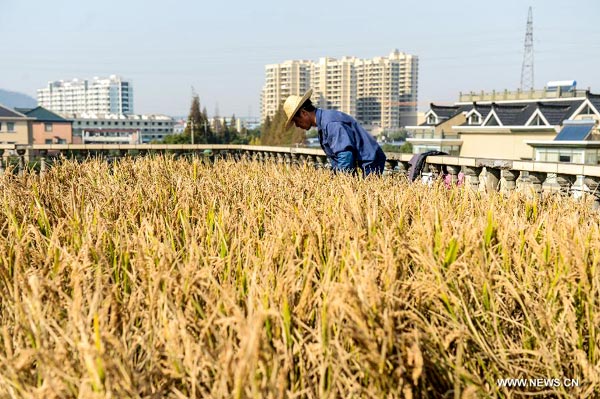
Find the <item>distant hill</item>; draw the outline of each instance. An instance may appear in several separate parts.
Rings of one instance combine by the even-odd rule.
[[[0,104],[7,106],[11,108],[17,107],[28,108],[32,108],[37,106],[37,100],[27,95],[22,93],[16,92],[0,89]]]

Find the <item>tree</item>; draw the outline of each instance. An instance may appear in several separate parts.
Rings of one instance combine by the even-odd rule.
[[[208,125],[208,120],[205,114],[200,111],[200,103],[198,95],[193,95],[192,101],[186,127],[184,131],[183,135],[188,138],[187,142],[191,143],[191,138],[193,133],[194,143],[197,144],[203,144],[210,143],[212,134]]]
[[[261,137],[261,145],[287,145],[300,144],[304,143],[306,136],[305,131],[296,127],[292,124],[289,129],[285,129],[285,125],[287,118],[283,109],[283,105],[282,103],[271,121],[268,116],[263,125]]]
[[[230,122],[229,126],[231,131],[234,132],[238,132],[237,127],[237,121],[235,115],[236,114],[233,114],[230,120]]]
[[[193,95],[186,126],[182,134],[168,135],[162,142],[166,144],[187,144],[191,143],[192,133],[194,140],[194,144],[201,144],[214,143],[214,139],[206,113],[206,109],[204,108],[203,112],[200,112],[200,101],[198,95]]]

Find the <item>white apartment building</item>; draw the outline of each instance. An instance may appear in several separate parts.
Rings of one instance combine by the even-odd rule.
[[[370,59],[361,59],[353,57],[344,57],[340,59],[325,57],[316,62],[306,61],[286,61],[281,64],[266,65],[266,79],[261,98],[261,116],[262,120],[275,114],[280,104],[290,95],[301,95],[310,88],[314,89],[312,100],[317,106],[328,109],[335,109],[352,115],[372,133],[377,134],[385,130],[394,130],[407,125],[414,125],[417,120],[418,78],[418,57],[395,50],[386,57],[377,57]]]
[[[73,143],[78,144],[144,144],[156,141],[161,141],[167,136],[173,134],[176,122],[173,118],[165,115],[154,114],[150,115],[131,115],[89,112],[83,112],[63,115],[72,121],[73,135]]]
[[[70,81],[51,81],[46,88],[37,89],[38,105],[55,112],[63,114],[89,112],[121,114],[133,114],[133,89],[131,82],[115,75],[105,78],[94,77],[90,80],[74,79]]]
[[[289,95],[303,95],[310,87],[310,77],[312,62],[304,60],[296,61],[286,61],[280,64],[272,64],[266,66],[266,83],[261,94],[261,119],[263,120],[268,116],[273,117],[277,111],[279,107]]]

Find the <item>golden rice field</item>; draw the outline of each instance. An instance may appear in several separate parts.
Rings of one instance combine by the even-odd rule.
[[[464,188],[411,184],[399,176],[360,180],[310,168],[221,160],[213,166],[160,156],[122,160],[110,166],[100,160],[64,161],[49,170],[44,177],[0,175],[0,398],[435,398],[600,397],[600,216],[590,206],[557,196],[537,200],[526,196],[476,193]],[[546,386],[500,387],[498,379],[551,380]]]

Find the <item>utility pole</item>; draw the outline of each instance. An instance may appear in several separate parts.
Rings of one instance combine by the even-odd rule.
[[[529,7],[524,46],[524,51],[521,78],[521,91],[529,91],[534,89],[534,63],[533,40],[533,31],[532,8],[531,6]]]
[[[193,112],[190,112],[190,123],[191,127],[190,131],[191,137],[191,143],[193,146],[194,142],[194,131],[193,116]],[[191,89],[192,93],[192,99],[193,103],[196,96],[196,93],[194,88],[192,85]]]
[[[194,129],[193,118],[190,118],[190,123],[191,127],[190,131],[191,137],[191,143],[193,146],[194,142]]]

